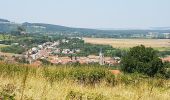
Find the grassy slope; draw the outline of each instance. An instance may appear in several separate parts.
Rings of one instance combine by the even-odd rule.
[[[14,98],[18,100],[22,99],[25,100],[32,100],[30,99],[37,100],[82,100],[96,100],[115,100],[113,99],[120,100],[139,100],[137,99],[146,100],[168,100],[170,97],[170,80],[159,79],[153,78],[142,78],[137,75],[123,75],[120,77],[114,78],[114,80],[115,84],[113,85],[109,84],[109,82],[105,80],[108,78],[112,78],[114,77],[107,77],[107,75],[105,75],[99,83],[91,84],[83,84],[82,82],[78,81],[78,79],[77,75],[83,76],[81,75],[83,74],[75,74],[80,72],[82,72],[80,73],[87,72],[84,74],[89,74],[94,71],[98,74],[94,74],[97,76],[101,72],[109,70],[106,68],[99,68],[87,66],[81,67],[63,66],[63,65],[53,68],[46,68],[48,69],[40,68],[31,68],[31,66],[18,65],[6,64],[2,62],[0,62],[0,90],[1,96],[7,95],[7,96],[15,94]],[[72,73],[74,74],[69,74]]]
[[[93,100],[99,96],[102,96],[99,98],[103,99],[112,100],[114,99],[119,100],[136,100],[140,98],[142,100],[168,100],[170,97],[170,90],[166,90],[162,88],[153,87],[153,88],[146,83],[141,83],[135,86],[131,85],[129,85],[127,86],[122,84],[120,85],[114,86],[116,87],[107,86],[103,83],[94,87],[88,86],[84,86],[67,80],[58,82],[54,82],[52,86],[50,85],[48,81],[47,81],[42,78],[40,78],[30,77],[32,76],[28,77],[24,91],[24,95],[23,98],[26,99],[43,100],[47,99],[48,100],[65,100],[67,95],[69,95],[71,91],[76,92],[73,94],[79,98],[81,93],[83,94],[82,97],[85,98],[90,97],[88,98],[93,98]],[[3,88],[8,88],[7,85],[8,84],[12,85],[12,86],[14,89],[14,93],[16,94],[15,98],[18,100],[21,98],[21,94],[20,92],[22,89],[22,79],[20,78],[2,78],[1,76],[0,81],[1,79],[0,84]],[[82,99],[85,100],[87,99]]]

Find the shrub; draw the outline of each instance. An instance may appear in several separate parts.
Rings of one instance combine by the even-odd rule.
[[[10,53],[21,54],[25,51],[25,50],[26,49],[21,46],[20,46],[16,45],[18,46],[12,45],[10,46],[9,46],[1,48],[1,51],[4,52]]]
[[[117,85],[118,82],[115,75],[110,72],[107,72],[105,78],[106,83],[109,85],[113,86]]]
[[[149,47],[146,47],[142,45],[140,46],[138,46],[131,48],[129,52],[123,57],[121,62],[122,64],[122,70],[129,73],[133,73],[136,72],[146,74],[150,76],[154,76],[157,73],[161,72],[163,70],[163,66],[164,67],[162,62],[161,59],[160,60],[157,54],[157,53],[158,52],[153,49]]]

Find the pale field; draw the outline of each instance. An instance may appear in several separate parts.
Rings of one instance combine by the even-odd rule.
[[[147,46],[147,47],[151,47],[160,49],[164,49],[164,48],[166,49],[170,47],[170,39],[119,39],[103,38],[83,38],[83,41],[84,39],[86,43],[99,44],[110,45],[116,48],[126,48],[133,47],[138,45],[142,45],[140,44]]]
[[[107,86],[103,83],[94,87],[88,86],[84,86],[68,80],[54,82],[52,86],[48,81],[43,78],[39,77],[31,76],[29,75],[26,80],[25,84],[23,89],[23,81],[22,77],[5,78],[1,76],[0,77],[0,92],[4,87],[7,91],[9,88],[9,91],[14,91],[11,93],[15,93],[15,99],[17,100],[21,100],[22,90],[24,90],[23,92],[23,96],[22,100],[169,100],[170,96],[170,89],[166,88],[162,88],[154,87],[148,85],[147,82],[142,82],[137,85],[123,85],[123,84],[115,86]],[[76,95],[76,99],[67,99],[68,94],[69,96],[70,91],[73,91],[77,93]],[[80,99],[79,95],[83,94],[82,99]],[[103,98],[98,99],[94,99],[100,96],[101,97]],[[94,98],[92,99],[87,99],[89,98]]]
[[[9,46],[9,45],[0,44],[0,48],[1,48]]]

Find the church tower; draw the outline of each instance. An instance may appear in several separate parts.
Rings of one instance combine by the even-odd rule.
[[[104,65],[104,54],[102,52],[102,48],[99,53],[99,63],[100,65]]]

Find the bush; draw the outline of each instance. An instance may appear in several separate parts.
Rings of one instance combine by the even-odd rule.
[[[79,82],[79,83],[88,84],[94,85],[94,84],[98,83],[105,78],[106,74],[106,71],[105,70],[107,69],[103,68],[104,69],[99,68],[91,67],[93,68],[85,67],[81,67],[83,68],[74,67],[76,68],[72,68],[75,70],[71,70],[69,73],[70,77],[75,80]]]
[[[9,46],[1,48],[2,53],[3,52],[12,53],[18,54],[22,54],[25,50],[23,47],[19,46],[12,45],[10,46]]]
[[[117,83],[115,75],[111,74],[113,73],[108,72],[105,77],[106,77],[105,80],[107,84],[113,86],[117,85]]]
[[[152,48],[148,47],[148,48],[142,45],[140,46],[138,46],[131,48],[129,52],[123,57],[121,62],[122,64],[122,70],[129,73],[134,73],[136,72],[146,74],[150,76],[154,76],[157,73],[161,73],[159,72],[163,71],[163,67],[164,67],[162,62],[160,58],[158,57],[157,52],[158,51],[156,51]]]

